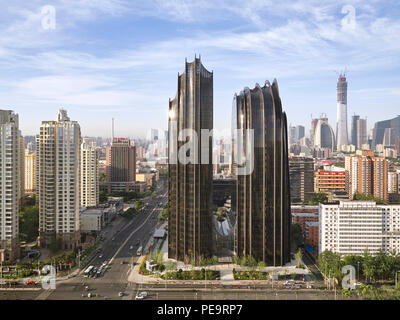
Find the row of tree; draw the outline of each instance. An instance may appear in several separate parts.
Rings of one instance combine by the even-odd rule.
[[[393,250],[386,254],[380,249],[375,255],[371,255],[367,248],[365,249],[363,255],[349,255],[341,257],[340,254],[329,251],[325,251],[319,255],[318,260],[320,269],[326,276],[330,276],[336,278],[340,284],[343,277],[342,268],[346,265],[353,265],[356,271],[356,277],[367,282],[375,282],[381,280],[394,280],[397,272],[400,272],[400,254]]]

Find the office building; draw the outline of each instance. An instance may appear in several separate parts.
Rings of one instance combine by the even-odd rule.
[[[298,157],[290,157],[289,160],[290,187],[291,204],[308,204],[308,202],[313,200],[314,190],[314,158]]]
[[[244,148],[251,148],[247,129],[252,129],[254,134],[254,152],[246,153],[246,157],[251,157],[254,162],[253,171],[249,174],[236,176],[237,181],[236,190],[236,212],[237,220],[236,227],[235,248],[236,254],[240,257],[251,255],[258,261],[263,260],[267,265],[280,266],[290,261],[290,201],[288,151],[287,124],[286,114],[282,110],[282,106],[277,83],[275,79],[272,85],[267,81],[262,88],[258,85],[253,89],[246,88],[239,94],[234,96],[233,107],[233,121],[234,129],[244,129],[239,134],[243,136]],[[233,152],[241,152],[234,148]]]
[[[19,258],[19,230],[18,213],[20,205],[21,191],[20,185],[21,181],[20,176],[24,173],[20,171],[21,167],[21,158],[24,158],[21,152],[20,143],[19,118],[17,114],[10,110],[0,110],[0,202],[0,262],[7,260],[14,260]]]
[[[204,139],[201,134],[202,129],[213,130],[213,73],[208,71],[202,64],[200,58],[196,58],[192,63],[185,62],[185,69],[183,74],[178,75],[178,85],[176,97],[169,101],[169,138],[169,167],[168,173],[169,189],[168,250],[168,258],[189,262],[193,259],[198,262],[202,256],[206,257],[214,254],[212,215],[212,136]],[[178,140],[178,133],[184,129],[191,129],[197,134],[198,144],[196,145],[193,138],[187,142]],[[186,152],[187,160],[183,163],[177,159],[178,151],[185,144],[191,149]],[[197,146],[201,152],[196,152]]]
[[[314,192],[319,193],[327,193],[335,191],[347,191],[347,174],[345,168],[331,167],[326,166],[324,169],[318,169],[314,174]]]
[[[372,145],[372,149],[375,149],[377,145],[382,144],[390,145],[391,141],[392,142],[397,140],[395,139],[400,137],[400,115],[392,119],[376,122],[373,131]],[[394,130],[388,130],[392,128]]]
[[[80,199],[81,203],[81,207],[94,207],[98,206],[99,202],[99,157],[97,149],[94,144],[83,141],[81,148],[81,166],[80,164],[81,172],[80,176],[81,180],[81,195]]]
[[[40,134],[38,138],[37,151],[37,157],[38,161],[37,172],[38,178],[37,191],[39,206],[39,245],[42,247],[48,247],[56,239],[61,239],[63,249],[72,249],[80,245],[80,223],[79,219],[80,209],[80,156],[81,140],[80,125],[75,121],[71,121],[67,114],[66,110],[60,108],[57,121],[43,121],[40,128]]]
[[[338,79],[337,86],[337,118],[336,135],[337,149],[340,149],[340,146],[348,144],[347,117],[347,82],[345,74],[340,74]]]
[[[131,145],[130,139],[126,138],[113,138],[112,145],[107,147],[106,152],[106,178],[107,182],[131,182],[135,181],[136,165],[136,152],[135,147]]]
[[[338,253],[342,255],[363,255],[365,248],[372,254],[376,254],[380,250],[387,254],[392,250],[400,251],[400,205],[379,205],[374,202],[360,201],[341,201],[340,204],[330,204],[328,205],[320,204],[320,233],[319,238],[320,242],[319,249],[320,253],[327,250]]]
[[[335,150],[335,136],[332,127],[329,125],[327,116],[324,114],[322,114],[316,125],[314,132],[314,147],[317,149],[329,149],[331,152]]]

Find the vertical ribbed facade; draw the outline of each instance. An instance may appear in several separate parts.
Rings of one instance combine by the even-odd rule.
[[[175,98],[169,102],[169,189],[168,252],[169,258],[187,262],[193,259],[198,261],[201,256],[209,256],[213,254],[212,222],[212,136],[202,142],[201,129],[213,130],[213,73],[205,69],[198,57],[191,63],[185,62],[185,72],[178,76],[178,90]],[[197,162],[184,164],[179,161],[173,161],[171,155],[174,150],[178,150],[186,143],[191,143],[193,155]],[[191,142],[178,140],[178,133],[185,129],[192,129],[198,136],[198,150],[197,152],[192,139]],[[200,164],[201,157],[208,158],[208,164]],[[203,150],[203,154],[199,154],[201,149],[208,146],[208,150]]]
[[[273,266],[283,265],[290,261],[290,200],[289,177],[287,123],[286,115],[282,110],[277,83],[275,79],[272,85],[267,81],[263,87],[257,86],[251,90],[247,88],[238,95],[235,95],[233,105],[233,125],[238,129],[243,129],[244,151],[248,146],[246,129],[254,129],[254,149],[253,153],[254,169],[250,175],[237,175],[236,192],[236,209],[237,221],[235,233],[235,246],[236,254],[240,257],[250,255]]]

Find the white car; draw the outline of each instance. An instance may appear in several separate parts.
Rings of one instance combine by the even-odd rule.
[[[124,295],[124,293],[123,292],[119,292],[119,297],[123,297]]]
[[[140,294],[139,294],[137,295],[136,295],[135,299],[137,300],[141,300],[145,298]]]

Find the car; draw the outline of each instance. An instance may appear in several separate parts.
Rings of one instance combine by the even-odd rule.
[[[115,239],[115,237],[114,237],[110,240],[114,241]]]
[[[92,296],[91,292],[90,294],[89,292],[87,296],[89,297],[87,298],[89,298],[93,297]]]
[[[88,291],[89,290],[89,286],[85,286],[85,290]]]
[[[119,292],[119,297],[123,297],[124,295],[124,293],[123,292]]]
[[[35,285],[35,282],[33,281],[28,281],[24,284],[29,285]]]
[[[132,250],[133,248],[133,246],[129,246],[131,247],[128,249]]]
[[[353,284],[356,286],[361,286],[362,284],[362,283],[357,281]]]
[[[137,295],[136,295],[135,299],[137,300],[141,300],[145,298],[140,294],[139,294]]]
[[[8,282],[2,281],[0,281],[0,285],[6,285],[7,283]]]
[[[100,260],[103,256],[103,254],[100,254],[99,256]]]
[[[307,284],[306,288],[307,286],[307,289],[311,289],[314,287],[310,284]]]

